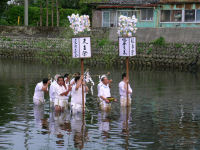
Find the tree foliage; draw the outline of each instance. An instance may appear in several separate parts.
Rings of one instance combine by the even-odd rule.
[[[85,14],[90,16],[91,19],[92,13],[92,8],[85,3],[81,2],[81,0],[58,0],[59,8],[58,7],[59,13],[59,18],[60,26],[65,26],[69,24],[69,22],[67,16],[72,14],[73,13],[77,14],[78,13],[81,15]],[[24,0],[16,0],[14,1],[20,5],[16,5],[12,4],[13,5],[7,5],[7,1],[10,1],[8,0],[0,0],[0,25],[17,25],[18,16],[20,16],[20,25],[24,25]],[[46,0],[29,0],[29,25],[32,26],[39,26],[40,22],[40,4],[42,3],[43,10],[42,13],[42,25],[46,25]],[[49,0],[48,3],[48,15],[50,19],[51,17],[51,8],[52,10],[51,0]],[[54,7],[54,26],[56,23],[56,7]],[[48,25],[50,26],[51,25],[51,21],[49,19]]]
[[[24,21],[24,7],[22,6],[12,6],[6,11],[5,12],[5,18],[2,22],[1,20],[0,23],[2,25],[17,25],[17,19],[19,15],[20,17],[20,25],[23,25]],[[40,8],[38,7],[29,7],[29,25],[32,26],[39,26],[40,16]],[[75,9],[64,9],[62,8],[58,11],[60,11],[60,26],[64,26],[69,25],[69,22],[67,16],[72,14],[73,13],[80,13],[80,11]],[[43,11],[43,18],[46,18],[46,8],[44,8]],[[54,17],[56,17],[56,11],[54,11]],[[56,24],[56,18],[54,18],[54,24]],[[45,25],[45,19],[43,19],[43,25]],[[49,11],[49,18],[51,14],[50,8]],[[52,22],[49,22],[49,27],[51,23]]]

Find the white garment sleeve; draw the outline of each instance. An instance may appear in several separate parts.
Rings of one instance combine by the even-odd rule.
[[[38,90],[41,91],[42,91],[43,85],[44,84],[38,84],[37,87]]]
[[[99,90],[99,96],[98,94],[99,98],[104,95],[104,90],[101,86]]]
[[[132,88],[130,87],[130,83],[128,89],[132,94]]]
[[[122,82],[120,83],[119,84],[120,91],[121,89],[124,93],[126,90],[124,87],[124,83]]]

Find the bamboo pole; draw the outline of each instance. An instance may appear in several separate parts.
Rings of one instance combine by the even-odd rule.
[[[127,108],[129,105],[129,92],[128,94],[129,88],[128,90],[129,84],[129,57],[127,57],[126,60],[126,74],[128,82],[127,83],[127,94],[126,92],[127,96]]]
[[[84,103],[84,88],[82,83],[82,112],[84,117],[84,106],[85,108]],[[81,59],[81,74],[83,77],[84,73],[84,59]],[[82,80],[82,82],[83,82],[83,81]]]

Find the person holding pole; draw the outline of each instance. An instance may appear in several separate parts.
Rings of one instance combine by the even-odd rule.
[[[129,83],[127,76],[126,72],[125,74],[124,72],[122,75],[122,80],[119,84],[120,101],[121,106],[130,106],[131,104],[131,98],[132,90]],[[127,102],[127,92],[128,94],[128,105]],[[128,92],[127,90],[128,88]]]
[[[81,112],[83,106],[84,107],[85,107],[86,97],[86,95],[89,90],[89,89],[86,84],[84,80],[83,81],[84,77],[82,74],[81,76],[79,76],[75,77],[75,83],[72,87],[71,96],[71,104],[72,112],[74,113]],[[84,93],[84,104],[81,102],[83,102],[82,99],[82,86],[84,90],[83,89]]]

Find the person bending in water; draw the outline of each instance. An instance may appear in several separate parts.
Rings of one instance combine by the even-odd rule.
[[[55,88],[57,84],[57,78],[61,75],[57,74],[56,74],[54,78],[54,80],[51,84],[49,90],[50,104],[52,107],[54,105],[55,95]]]
[[[40,105],[45,103],[44,94],[44,92],[48,92],[48,85],[50,84],[50,80],[49,82],[48,78],[44,78],[42,82],[38,83],[37,84],[35,88],[34,96],[33,97],[33,101],[35,105]]]
[[[84,105],[85,107],[86,98],[86,94],[89,90],[84,81],[83,82],[83,78],[85,77],[81,76],[82,77],[78,76],[76,77],[75,78],[75,83],[72,88],[71,97],[71,105],[72,111],[73,113],[80,112],[82,109],[83,104],[82,101],[82,85],[84,88]]]
[[[65,109],[67,102],[68,104],[67,100],[67,97],[71,90],[71,89],[70,85],[67,90],[64,82],[64,78],[65,77],[61,76],[59,78],[58,76],[57,83],[57,84],[55,88],[55,103],[54,101],[55,110],[58,111],[64,110],[64,107]]]
[[[123,106],[130,106],[131,104],[131,98],[132,90],[130,86],[130,83],[129,85],[128,82],[129,82],[127,77],[125,72],[124,74],[123,72],[122,76],[122,80],[119,84],[120,101],[122,107]],[[127,84],[128,84],[128,97],[129,101],[128,105],[127,104]]]

